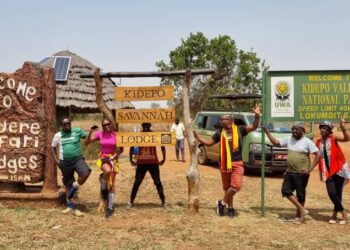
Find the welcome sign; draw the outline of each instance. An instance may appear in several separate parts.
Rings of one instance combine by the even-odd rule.
[[[321,121],[325,120],[334,121],[340,121],[342,114],[345,119],[349,119],[350,103],[350,71],[338,71],[334,70],[332,71],[270,71],[266,73],[264,77],[265,95],[266,119],[273,121]]]
[[[46,82],[51,79],[44,79],[41,68],[38,65],[30,63],[25,63],[23,67],[12,74],[0,73],[0,140],[0,180],[34,183],[42,181],[44,174],[44,168],[47,151],[48,140],[52,139],[47,137],[48,122],[47,111],[48,106],[55,106],[55,96],[52,89],[45,90]]]

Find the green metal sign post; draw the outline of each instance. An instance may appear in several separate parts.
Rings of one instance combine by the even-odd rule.
[[[262,216],[265,216],[265,206],[264,202],[265,192],[265,134],[262,130],[262,155],[261,178],[261,212]],[[266,100],[267,102],[267,98],[265,98],[266,89],[266,85],[267,79],[266,81],[267,76],[267,72],[265,70],[263,73],[263,98],[262,102],[263,106],[262,123],[264,126],[266,123],[266,108],[265,108],[267,105]]]

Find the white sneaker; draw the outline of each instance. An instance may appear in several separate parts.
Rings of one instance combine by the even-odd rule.
[[[162,207],[166,209],[170,207],[169,206],[167,202],[163,202],[162,205]]]
[[[133,208],[134,204],[130,202],[127,204],[127,209],[129,209]]]
[[[74,215],[78,217],[83,217],[84,215],[85,214],[80,211],[81,210],[75,209],[74,211]]]
[[[66,209],[61,212],[61,213],[66,214],[67,214],[73,211],[73,209],[68,207]]]

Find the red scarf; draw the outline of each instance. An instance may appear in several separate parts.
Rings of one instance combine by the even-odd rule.
[[[323,160],[319,161],[319,167],[320,173],[325,172],[326,176],[325,174],[326,179],[327,179],[338,172],[340,170],[341,170],[345,162],[345,158],[343,153],[341,149],[335,139],[334,136],[330,136],[331,148],[331,149],[329,172],[325,165],[324,167],[324,163]],[[316,143],[316,145],[320,150],[322,139],[318,139]]]

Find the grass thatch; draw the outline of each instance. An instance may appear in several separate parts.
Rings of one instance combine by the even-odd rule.
[[[68,80],[64,82],[56,82],[56,105],[63,108],[69,108],[77,113],[89,113],[98,112],[95,95],[95,84],[94,79],[84,79],[80,78],[80,74],[85,73],[94,73],[96,66],[85,59],[67,50],[53,54],[53,56],[67,56],[71,57],[71,62],[69,71]],[[104,77],[102,86],[103,88],[103,98],[109,109],[114,110],[124,108],[135,108],[130,102],[120,102],[115,100],[114,91],[115,86],[112,80]],[[53,59],[42,66],[53,67]]]

